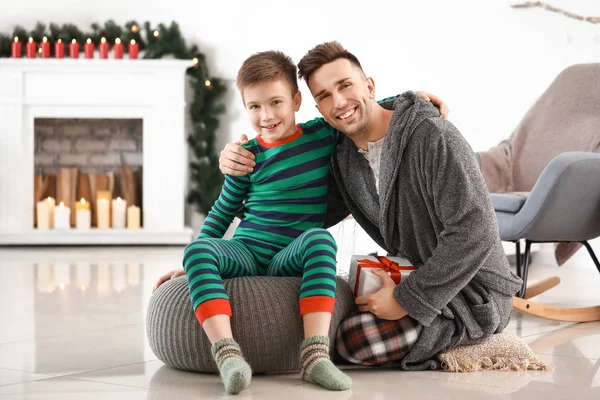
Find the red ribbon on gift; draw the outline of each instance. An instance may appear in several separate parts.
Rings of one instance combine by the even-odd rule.
[[[358,260],[358,265],[356,273],[357,274],[355,283],[354,292],[355,296],[357,295],[359,286],[360,274],[362,268],[380,268],[389,273],[391,277],[396,284],[399,284],[401,280],[401,271],[413,271],[417,268],[413,266],[400,266],[398,263],[383,256],[374,256],[379,262],[368,259]]]

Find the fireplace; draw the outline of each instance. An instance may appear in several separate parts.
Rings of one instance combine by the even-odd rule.
[[[192,230],[184,226],[184,213],[187,170],[187,150],[184,125],[186,112],[184,71],[193,65],[192,60],[128,60],[44,59],[22,60],[0,59],[0,185],[0,245],[5,245],[186,244],[191,240]],[[113,170],[129,164],[135,170],[144,170],[140,177],[140,202],[142,206],[142,229],[41,230],[34,227],[34,176],[44,169],[75,167],[87,174],[102,174],[102,169]],[[52,137],[50,128],[71,123],[70,133],[75,136],[99,123],[104,140],[96,137],[67,138],[68,132]],[[140,137],[118,135],[109,127],[119,123],[130,124]],[[74,128],[74,121],[86,125]],[[44,139],[36,141],[36,131]],[[95,155],[93,148],[103,149]]]

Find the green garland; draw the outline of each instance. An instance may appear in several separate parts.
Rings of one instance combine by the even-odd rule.
[[[89,38],[97,45],[103,36],[111,45],[118,37],[125,43],[124,52],[128,51],[128,43],[134,38],[139,45],[140,51],[145,50],[144,59],[158,59],[164,56],[170,56],[180,59],[197,60],[196,66],[187,70],[191,87],[194,93],[194,98],[190,106],[190,111],[193,129],[187,140],[194,157],[190,164],[192,187],[187,196],[187,202],[195,206],[198,212],[207,214],[220,193],[223,181],[223,177],[218,168],[218,158],[215,147],[216,131],[219,125],[219,115],[224,114],[225,108],[221,100],[226,88],[224,83],[221,79],[210,76],[205,59],[205,55],[201,53],[196,45],[187,46],[177,24],[172,22],[170,26],[159,24],[157,28],[152,28],[149,22],[144,23],[143,30],[136,21],[127,22],[123,28],[110,19],[102,26],[95,24],[91,25],[92,32],[83,32],[72,24],[50,24],[48,28],[43,23],[37,23],[34,30],[28,31],[17,25],[11,35],[0,34],[0,57],[10,57],[13,37],[19,37],[23,47],[30,36],[38,43],[46,36],[52,44],[60,38],[65,42],[65,56],[69,57],[69,44],[73,38],[82,43]],[[51,53],[53,57],[54,46],[51,45]],[[22,54],[26,54],[23,48]]]

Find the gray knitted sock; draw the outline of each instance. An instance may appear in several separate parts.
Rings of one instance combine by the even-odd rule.
[[[249,386],[252,374],[251,368],[244,358],[239,345],[233,338],[225,338],[214,343],[211,348],[211,351],[218,367],[226,392],[230,394],[236,394]]]
[[[329,338],[326,336],[319,336],[315,335],[304,340],[301,345],[302,377],[305,381],[317,384],[327,389],[340,391],[352,388],[352,381],[350,377],[338,369],[331,361],[329,357]]]

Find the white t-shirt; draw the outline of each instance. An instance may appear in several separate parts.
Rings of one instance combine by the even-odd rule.
[[[366,158],[373,172],[375,180],[375,186],[379,195],[379,185],[380,163],[380,157],[385,137],[375,142],[368,142],[368,149],[367,151],[360,149],[357,151],[360,153]]]

